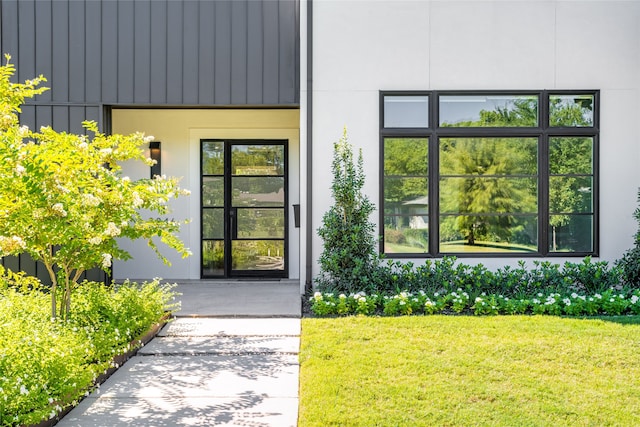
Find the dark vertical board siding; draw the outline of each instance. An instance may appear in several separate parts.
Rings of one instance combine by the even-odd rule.
[[[151,1],[151,25],[150,76],[150,95],[152,104],[164,104],[167,100],[167,35],[168,31],[167,22],[167,2]]]
[[[151,33],[150,0],[139,0],[135,2],[134,19],[135,30],[134,39],[134,103],[141,103],[145,104],[151,102],[150,95]]]
[[[182,89],[183,77],[182,73],[183,49],[183,11],[181,2],[173,1],[169,1],[167,5],[167,48],[166,52],[167,58],[167,97],[166,102],[169,104],[182,104]]]
[[[247,104],[253,104],[258,105],[263,103],[263,58],[264,54],[263,43],[263,21],[262,16],[263,2],[258,2],[250,1],[248,4],[247,18],[248,24],[248,31],[247,35],[248,39],[247,50]]]
[[[285,2],[280,5],[279,12],[279,62],[279,98],[278,103],[287,104],[296,103],[297,74],[291,71],[296,70],[297,56],[297,30],[296,9],[292,7],[290,2]]]
[[[3,258],[2,259],[2,265],[6,268],[16,272],[20,270],[20,261],[18,256],[7,256]]]
[[[22,82],[36,76],[35,54],[36,46],[36,34],[33,30],[35,27],[35,5],[33,0],[21,0],[18,4],[18,33],[19,39],[17,57],[14,63],[17,68],[18,81]]]
[[[214,22],[215,22],[215,2],[204,2],[200,5],[199,28],[199,44],[198,49],[199,63],[198,77],[199,85],[199,104],[204,105],[210,105],[214,104],[214,70],[215,60],[214,56],[215,36]]]
[[[69,100],[70,84],[74,84],[69,79],[69,33],[70,29],[69,16],[69,6],[67,2],[54,1],[51,4],[52,39],[51,37],[53,55],[51,59],[52,63],[51,80],[51,98],[55,101],[60,101],[64,102]],[[79,80],[76,84],[81,83]]]
[[[101,123],[103,122],[103,118],[101,116],[101,112],[99,107],[95,107],[89,106],[85,108],[85,120],[95,121],[96,122]],[[105,129],[101,129],[102,132]]]
[[[26,125],[31,129],[37,131],[36,124],[36,107],[29,105],[25,105],[21,107],[20,120],[21,125]]]
[[[56,131],[63,132],[70,132],[69,113],[69,106],[54,106],[52,109],[52,126]]]
[[[232,1],[231,20],[231,69],[231,104],[239,105],[247,103],[247,35],[248,31],[247,8],[247,1]]]
[[[37,75],[43,75],[48,81],[45,86],[52,88],[55,82],[52,70],[52,50],[59,47],[53,45],[52,29],[52,3],[46,2],[36,1],[35,6],[35,50],[34,54],[35,58],[35,71],[33,75],[26,78],[31,78]],[[36,101],[51,101],[52,97],[53,89],[51,89],[36,97]]]
[[[73,1],[69,3],[69,43],[69,62],[68,71],[69,93],[69,101],[74,102],[85,102],[85,65],[86,61],[85,56],[85,3],[82,1]],[[58,25],[55,21],[53,25]]]
[[[0,0],[0,42],[3,51],[13,54],[19,74],[16,79],[22,81],[42,73],[48,78],[51,90],[31,102],[56,102],[153,105],[289,105],[299,103],[299,0],[46,0]]]
[[[264,23],[263,40],[264,58],[263,81],[263,103],[268,104],[278,104],[279,80],[279,45],[278,47],[279,37],[278,23],[279,15],[279,2],[275,1],[269,1],[263,3],[263,15]]]
[[[76,134],[80,134],[85,133],[81,123],[87,119],[84,106],[70,106],[69,109],[69,131]]]
[[[118,97],[117,103],[132,103],[134,90],[134,4],[130,1],[122,1],[118,3],[118,16],[117,37],[118,71],[116,83]]]
[[[102,101],[106,103],[116,103],[118,92],[117,88],[118,68],[118,9],[119,3],[114,1],[106,1],[101,3],[102,7],[102,38],[101,42],[102,48],[102,76],[101,81]]]
[[[17,0],[3,0],[0,4],[2,8],[1,15],[2,27],[0,37],[0,46],[2,49],[2,54],[8,54],[12,56],[12,63],[15,64],[17,60],[18,52],[18,27],[16,24],[18,21],[18,5]],[[1,61],[5,61],[4,55]]]
[[[35,111],[36,129],[40,129],[43,126],[53,126],[52,117],[53,119],[52,109],[53,107],[49,105],[37,105]]]
[[[100,102],[102,91],[101,81],[102,75],[102,64],[101,41],[102,36],[101,13],[101,3],[96,1],[87,1],[85,4],[86,9],[85,14],[86,25],[85,30],[85,56],[86,60],[85,67],[85,74],[86,78],[85,82],[86,98],[86,102]]]
[[[228,105],[231,101],[231,18],[231,5],[229,1],[217,1],[215,4],[215,64],[214,85],[215,103],[219,105]]]
[[[29,275],[37,277],[45,283],[50,283],[49,277],[46,269],[43,265],[41,268],[37,268],[36,263],[30,255],[26,254],[20,254],[20,267],[22,271]],[[43,271],[45,273],[45,277],[41,276]]]
[[[198,62],[199,42],[198,44],[199,30],[199,2],[185,2],[184,9],[183,23],[184,27],[183,52],[183,92],[182,103],[187,104],[194,105],[198,103]]]

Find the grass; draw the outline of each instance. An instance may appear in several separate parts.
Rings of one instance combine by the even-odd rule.
[[[531,246],[515,244],[490,242],[477,241],[475,245],[468,245],[466,241],[440,242],[440,253],[494,253],[513,252],[522,253],[535,252],[536,248]],[[422,247],[396,243],[385,242],[385,253],[425,253],[429,251],[426,245]]]
[[[604,319],[581,319],[546,316],[509,316],[487,317],[447,316],[396,317],[395,318],[353,317],[326,319],[303,318],[302,328],[299,426],[592,426],[640,426],[640,320],[640,316]]]

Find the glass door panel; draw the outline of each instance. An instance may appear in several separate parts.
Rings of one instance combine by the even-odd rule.
[[[286,141],[226,141],[204,140],[201,144],[201,187],[202,277],[228,277],[245,276],[284,277],[286,273],[287,199],[286,190]]]

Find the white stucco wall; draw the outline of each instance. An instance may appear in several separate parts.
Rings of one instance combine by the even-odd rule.
[[[194,255],[185,259],[180,258],[176,253],[162,244],[158,245],[162,252],[172,262],[170,267],[163,264],[145,242],[121,240],[121,246],[135,257],[131,260],[114,262],[114,279],[147,279],[158,277],[168,280],[200,279],[200,179],[200,140],[206,138],[239,139],[288,139],[289,248],[288,267],[290,279],[300,278],[300,228],[295,228],[292,204],[300,204],[300,150],[299,109],[260,110],[242,109],[183,109],[179,110],[161,109],[114,109],[112,116],[112,132],[122,134],[141,132],[154,136],[156,141],[161,141],[162,173],[168,176],[182,177],[181,187],[191,190],[191,196],[172,201],[170,217],[180,220],[191,219],[191,223],[182,228],[179,236]],[[123,166],[123,173],[133,179],[148,178],[150,173],[149,167],[129,164]]]
[[[379,198],[379,90],[450,90],[599,89],[601,93],[600,114],[600,198],[599,247],[600,259],[614,261],[630,246],[637,226],[631,216],[637,205],[636,197],[640,181],[640,133],[637,128],[640,117],[640,1],[419,1],[315,0],[313,4],[314,29],[313,42],[313,194],[314,212],[312,228],[320,227],[322,215],[331,202],[330,196],[332,145],[340,136],[345,125],[348,129],[350,141],[356,148],[362,148],[368,178],[365,191],[377,205]],[[472,258],[464,261],[471,263],[481,262],[490,267],[515,263],[518,259]],[[317,236],[313,242],[314,260],[321,254],[322,242]],[[378,222],[377,211],[371,219]],[[564,262],[554,257],[553,262]]]

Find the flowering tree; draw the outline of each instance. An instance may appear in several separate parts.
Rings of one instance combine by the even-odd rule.
[[[167,265],[169,261],[160,253],[156,244],[156,238],[186,257],[191,253],[176,236],[181,222],[152,216],[168,214],[168,200],[189,193],[179,188],[177,179],[162,176],[134,181],[123,175],[119,163],[125,161],[139,161],[151,166],[153,160],[146,158],[142,147],[152,139],[139,133],[128,135],[105,135],[99,132],[95,122],[83,122],[85,129],[94,136],[68,134],[45,127],[36,132],[20,125],[18,115],[25,98],[33,96],[47,90],[38,86],[45,80],[42,76],[24,83],[13,83],[9,80],[15,71],[7,56],[7,64],[0,69],[0,256],[27,253],[45,265],[52,282],[51,294],[52,316],[56,317],[58,313],[65,319],[69,314],[71,292],[85,270],[98,267],[108,271],[113,259],[130,259],[131,255],[118,247],[118,238],[144,239]],[[57,299],[63,302],[57,307]]]

